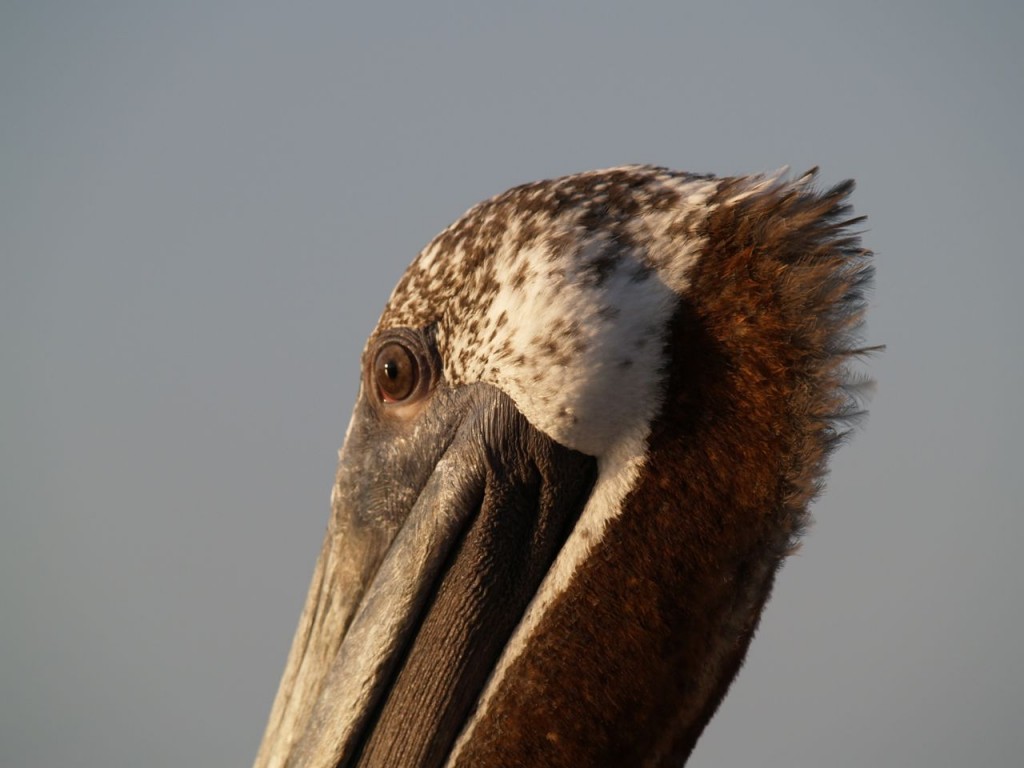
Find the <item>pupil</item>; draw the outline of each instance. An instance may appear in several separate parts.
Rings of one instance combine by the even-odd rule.
[[[398,377],[399,371],[399,366],[397,362],[393,360],[388,360],[384,366],[384,373],[389,379],[394,380]]]

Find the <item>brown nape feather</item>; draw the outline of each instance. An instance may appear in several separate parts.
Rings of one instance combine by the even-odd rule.
[[[690,273],[691,287],[675,314],[668,344],[669,371],[664,405],[649,438],[648,466],[672,470],[645,472],[589,558],[540,622],[529,652],[516,660],[459,759],[462,766],[682,765],[721,701],[744,658],[778,567],[807,523],[807,506],[820,490],[828,456],[843,434],[842,426],[857,414],[848,368],[864,306],[864,291],[871,278],[870,253],[860,248],[846,200],[854,185],[848,181],[820,195],[807,183],[786,184],[731,202],[750,182],[738,179],[723,183],[705,227],[707,246]]]

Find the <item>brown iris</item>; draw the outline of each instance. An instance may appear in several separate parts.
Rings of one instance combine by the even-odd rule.
[[[385,402],[400,402],[408,398],[416,389],[419,376],[419,371],[415,356],[402,344],[395,342],[390,342],[381,347],[375,359],[373,370],[374,379]]]

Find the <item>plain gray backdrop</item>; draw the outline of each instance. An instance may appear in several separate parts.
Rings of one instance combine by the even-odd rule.
[[[696,750],[693,766],[1019,766],[1024,757],[1024,467],[1022,462],[1024,149],[1024,4],[1008,2],[495,3],[181,2],[6,2],[0,9],[0,766],[245,766],[255,754],[324,531],[334,465],[356,391],[360,350],[395,282],[421,246],[474,202],[520,182],[636,161],[722,175],[821,165],[823,184],[856,177],[855,206],[870,217],[865,237],[879,264],[866,339],[889,347],[864,368],[878,382],[866,427],[837,456],[804,549],[785,566],[742,674]]]

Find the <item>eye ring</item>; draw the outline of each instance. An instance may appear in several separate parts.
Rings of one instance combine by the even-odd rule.
[[[402,407],[401,412],[406,413],[403,408],[421,400],[433,390],[439,370],[439,363],[434,345],[432,329],[397,328],[386,331],[374,340],[366,371],[366,381],[377,401],[385,407]]]
[[[400,403],[406,401],[419,390],[421,372],[417,357],[404,343],[391,339],[382,345],[375,356],[372,371],[373,381],[382,400],[386,403]]]

